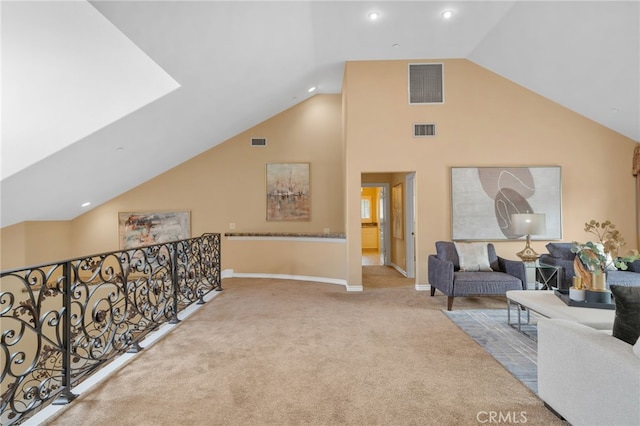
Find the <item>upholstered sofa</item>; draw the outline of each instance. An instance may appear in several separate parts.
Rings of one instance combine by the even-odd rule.
[[[562,243],[548,243],[546,246],[548,253],[541,254],[539,258],[539,263],[560,267],[558,272],[559,276],[559,288],[564,289],[569,289],[572,284],[572,279],[575,274],[574,265],[575,254],[571,252],[572,243]],[[628,270],[624,271],[618,270],[607,271],[607,285],[614,284],[626,286],[640,286],[640,259],[628,264]]]
[[[562,319],[546,319],[540,318],[537,325],[538,337],[537,367],[538,371],[538,392],[541,399],[558,414],[574,426],[603,425],[621,426],[628,425],[640,425],[640,343],[636,343],[636,347],[605,332],[580,324]]]
[[[436,289],[448,296],[447,309],[451,311],[454,297],[465,296],[494,295],[503,295],[509,290],[526,290],[526,276],[524,264],[520,261],[509,260],[497,256],[493,244],[486,242],[487,267],[477,271],[461,270],[461,265],[455,243],[445,241],[439,241],[435,243],[437,253],[428,256],[428,277],[431,288],[431,296],[435,295]]]

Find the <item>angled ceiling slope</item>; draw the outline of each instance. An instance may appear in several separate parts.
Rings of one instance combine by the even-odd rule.
[[[2,2],[2,136],[1,227],[29,220],[69,220],[87,211],[80,206],[86,200],[97,206],[311,96],[305,89],[314,84],[320,93],[340,93],[345,60],[467,58],[636,141],[640,141],[639,87],[640,66],[639,1],[530,1],[480,1],[458,2],[414,1],[260,1],[254,2],[210,1],[73,1],[45,2]],[[454,18],[445,22],[440,15],[446,7],[454,10]],[[372,9],[380,12],[380,20],[371,23],[366,16]]]
[[[505,77],[625,136],[639,142],[640,138],[640,1],[597,1],[589,2],[549,1],[545,2],[517,2],[504,17],[469,55],[469,59]]]
[[[176,89],[180,85],[158,66],[86,1],[58,2],[2,2],[2,96],[4,101],[2,135],[2,179],[12,175]]]

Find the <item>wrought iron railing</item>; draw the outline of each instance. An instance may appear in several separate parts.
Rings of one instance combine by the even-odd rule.
[[[220,234],[204,234],[200,237],[95,255],[27,268],[0,272],[0,315],[2,332],[0,343],[2,370],[0,384],[0,425],[18,424],[50,404],[65,404],[75,398],[72,389],[89,376],[124,352],[140,350],[139,343],[145,336],[165,322],[174,323],[178,321],[177,313],[194,303],[204,303],[204,295],[213,290],[221,291],[221,266]]]

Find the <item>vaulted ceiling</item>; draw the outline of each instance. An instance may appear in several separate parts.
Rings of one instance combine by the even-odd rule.
[[[29,220],[69,220],[300,102],[317,93],[340,93],[345,60],[366,60],[466,58],[638,142],[640,138],[640,3],[636,1],[444,1],[238,1],[97,1],[1,2],[2,64],[1,227]],[[454,12],[450,20],[441,17],[446,8]],[[380,14],[374,22],[367,17],[372,10]]]

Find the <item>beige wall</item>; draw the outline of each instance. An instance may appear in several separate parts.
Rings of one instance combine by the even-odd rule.
[[[451,239],[450,184],[450,166],[561,166],[563,197],[563,241],[584,240],[588,237],[583,230],[584,222],[593,219],[611,219],[632,244],[635,232],[634,181],[631,175],[631,164],[634,142],[481,67],[467,60],[444,60],[444,64],[445,86],[445,104],[410,106],[407,99],[407,61],[363,61],[346,63],[344,88],[345,106],[347,229],[348,236],[348,279],[350,286],[361,284],[360,239],[354,231],[359,228],[358,204],[362,173],[408,171],[416,171],[416,234],[417,284],[427,284],[426,258],[434,249],[434,241]],[[437,138],[412,138],[412,125],[417,122],[436,122]],[[496,244],[499,255],[510,258],[525,245],[521,242],[500,242]],[[544,242],[534,241],[533,246],[538,252],[545,252]]]
[[[70,221],[43,221],[41,222],[25,222],[3,228],[0,237],[1,246],[0,261],[0,270],[3,270],[63,260],[70,258]]]
[[[47,245],[38,255],[39,238],[31,238],[29,223],[2,229],[2,260],[31,261],[25,254],[33,251],[45,261],[118,249],[117,218],[118,211],[190,210],[192,214],[192,235],[228,231],[229,223],[237,223],[237,231],[263,231],[321,232],[324,228],[347,233],[347,243],[297,250],[294,242],[284,248],[281,242],[252,242],[223,240],[223,267],[242,272],[317,275],[344,279],[353,289],[361,285],[361,251],[360,188],[363,181],[396,182],[407,172],[416,172],[416,283],[427,284],[426,258],[434,249],[434,241],[451,239],[450,170],[451,166],[562,166],[563,241],[587,240],[582,224],[589,219],[613,220],[633,249],[635,230],[635,189],[631,169],[632,156],[636,143],[466,60],[445,60],[445,105],[409,106],[407,100],[407,61],[367,61],[346,63],[342,95],[319,95],[294,107],[73,220],[68,226],[68,246]],[[311,162],[312,198],[312,220],[308,222],[265,222],[264,170],[266,162],[302,162]],[[437,138],[413,139],[412,124],[425,121],[437,123]],[[512,259],[524,245],[520,242],[497,242],[498,254]],[[330,262],[318,268],[309,257],[329,251]],[[268,137],[267,148],[250,148],[249,137]],[[537,252],[544,252],[544,240],[532,243]],[[281,253],[290,257],[283,263]],[[62,231],[58,226],[49,235]]]
[[[25,238],[26,232],[26,222],[25,222],[2,228],[0,236],[0,270],[4,270],[16,268],[23,266],[28,265],[26,258],[26,242]]]
[[[70,222],[66,222],[69,231],[59,239],[63,244],[53,244],[52,234],[62,229],[57,228],[45,233],[45,244],[38,240],[36,229],[45,230],[51,223],[32,222],[2,229],[3,265],[23,266],[35,261],[50,261],[119,249],[117,226],[118,211],[156,211],[187,210],[191,211],[191,235],[196,236],[206,232],[228,232],[230,223],[236,223],[236,232],[322,232],[327,227],[333,232],[344,232],[343,181],[343,149],[341,135],[341,95],[317,95],[303,102],[108,202],[99,206]],[[311,222],[266,222],[265,167],[267,162],[310,162],[312,203]],[[227,240],[223,237],[223,268],[233,268],[236,263],[244,265],[242,244],[238,243],[227,246]],[[278,253],[270,249],[262,253],[261,261],[278,263]],[[267,137],[267,147],[250,147],[250,137]],[[345,265],[334,265],[337,271],[346,269]],[[346,256],[342,255],[340,262],[346,265]],[[333,271],[326,276],[337,275]]]
[[[318,95],[252,128],[74,220],[72,244],[73,252],[77,255],[118,249],[117,213],[121,211],[147,211],[190,210],[193,237],[208,232],[230,232],[229,223],[236,223],[235,232],[322,232],[327,227],[333,232],[344,232],[342,186],[341,99],[339,95]],[[265,165],[269,162],[309,162],[311,174],[311,222],[266,222]],[[223,236],[223,268],[234,268],[243,272],[274,272],[259,270],[247,270],[243,252],[253,243],[238,241],[230,244]],[[254,258],[256,265],[281,262],[277,250],[263,250],[260,259]],[[267,147],[250,147],[251,137],[267,137]]]

